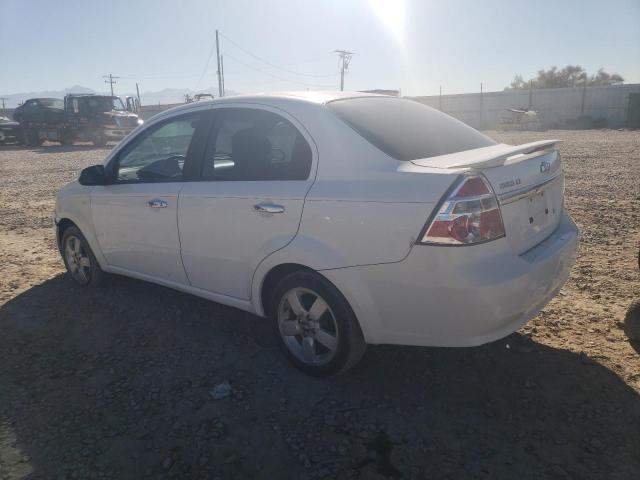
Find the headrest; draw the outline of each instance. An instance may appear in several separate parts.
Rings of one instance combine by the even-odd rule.
[[[232,138],[232,158],[235,163],[246,161],[258,162],[266,160],[268,155],[271,151],[271,144],[265,135],[256,127],[252,127],[236,132]]]

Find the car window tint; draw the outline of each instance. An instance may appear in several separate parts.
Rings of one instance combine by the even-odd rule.
[[[307,142],[294,125],[279,115],[267,111],[250,109],[222,109],[218,112],[216,122],[206,150],[202,176],[207,179],[232,181],[285,180],[304,180],[308,178],[312,161],[312,152]]]
[[[363,137],[379,149],[395,159],[406,161],[448,154],[497,144],[493,140],[458,120],[426,105],[410,100],[387,97],[361,97],[334,101],[327,103],[328,108]]]
[[[182,116],[153,127],[140,134],[139,138],[126,148],[119,158],[116,171],[118,181],[141,181],[145,182],[176,181],[181,179],[185,160],[197,126],[202,114],[197,113]]]

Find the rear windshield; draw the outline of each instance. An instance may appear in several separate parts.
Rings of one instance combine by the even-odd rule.
[[[420,103],[406,99],[373,97],[363,97],[332,101],[327,104],[329,109],[371,143],[384,152],[396,159],[404,161],[443,155],[497,144],[493,140],[465,124],[439,111]]]

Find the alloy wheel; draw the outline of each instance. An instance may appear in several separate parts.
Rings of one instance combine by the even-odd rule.
[[[278,309],[278,326],[281,337],[288,350],[298,359],[308,365],[321,366],[330,362],[334,357],[338,349],[339,332],[335,317],[327,302],[316,292],[307,288],[297,287],[288,291],[281,299]]]
[[[65,258],[69,271],[72,276],[78,283],[85,284],[89,283],[91,272],[91,260],[87,251],[80,238],[74,235],[69,235],[66,239],[64,248]]]

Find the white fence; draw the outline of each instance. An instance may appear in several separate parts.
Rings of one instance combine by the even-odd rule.
[[[408,97],[441,110],[476,128],[483,129],[492,129],[496,127],[499,113],[508,108],[537,110],[544,128],[560,128],[567,127],[580,116],[585,115],[595,120],[604,119],[608,127],[617,128],[625,126],[630,93],[640,92],[640,83],[616,86],[584,87],[531,90],[512,90],[495,92],[434,96]]]

